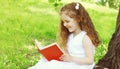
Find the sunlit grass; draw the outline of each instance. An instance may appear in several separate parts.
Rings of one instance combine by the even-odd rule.
[[[36,37],[39,41],[41,41],[43,45],[46,45],[56,41],[56,34],[58,30],[59,20],[59,16],[58,12],[55,11],[53,6],[46,2],[48,1],[38,0],[20,0],[14,1],[16,0],[10,1],[6,0],[2,1],[2,0],[0,2],[0,8],[1,6],[0,13],[0,69],[25,69],[35,64],[41,57],[36,48],[34,45],[33,41]],[[109,41],[114,31],[115,27],[116,18],[117,14],[116,10],[105,7],[100,6],[96,5],[96,7],[93,5],[86,3],[82,3],[86,8],[86,9],[89,13],[94,24],[96,29],[98,32],[102,41],[102,44],[96,49],[96,53],[95,60],[96,62],[105,54],[107,47]],[[93,6],[95,7],[90,7],[90,5]],[[108,10],[105,10],[106,9]],[[104,51],[101,51],[102,50]]]

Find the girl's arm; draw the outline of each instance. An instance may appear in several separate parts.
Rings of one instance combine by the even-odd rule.
[[[67,53],[65,53],[64,56],[63,54],[61,58],[63,61],[74,62],[78,64],[92,64],[94,61],[94,48],[93,50],[94,45],[93,45],[91,40],[90,39],[86,34],[85,37],[83,39],[83,44],[85,51],[85,55],[87,55],[83,58],[79,57],[75,57],[71,56]]]

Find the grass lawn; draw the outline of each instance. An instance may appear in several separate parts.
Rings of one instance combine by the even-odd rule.
[[[0,13],[0,69],[25,69],[35,64],[41,57],[41,56],[34,45],[33,41],[36,37],[39,41],[41,41],[43,45],[46,45],[56,41],[56,36],[58,28],[59,22],[59,15],[57,11],[55,11],[53,6],[47,2],[47,0],[5,0],[0,0],[0,8],[1,6]],[[83,4],[90,15],[92,19],[96,29],[98,31],[100,38],[102,42],[100,46],[96,49],[95,62],[96,62],[106,53],[107,49],[108,43],[115,29],[116,20],[117,14],[117,10],[108,8],[108,7],[99,6],[94,4],[85,3],[81,3]]]

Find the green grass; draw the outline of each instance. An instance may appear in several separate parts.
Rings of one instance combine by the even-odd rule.
[[[53,6],[46,2],[48,1],[38,0],[15,0],[10,0],[12,1],[6,0],[0,0],[0,8],[1,6],[0,13],[0,69],[25,69],[35,64],[41,57],[33,43],[33,39],[37,38],[38,40],[42,42],[43,45],[46,45],[56,41],[56,34],[58,29],[59,21],[59,17],[58,12],[55,11]],[[95,6],[88,3],[83,3],[89,13],[98,32],[102,41],[102,44],[98,47],[96,52],[95,59],[96,62],[105,54],[107,50],[107,46],[110,39],[115,29],[116,18],[117,14],[116,10],[105,7],[99,6]]]

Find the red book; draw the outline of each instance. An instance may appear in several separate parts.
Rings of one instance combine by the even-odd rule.
[[[43,47],[41,45],[36,39],[35,42],[35,43],[37,47],[39,52],[49,61],[51,60],[55,60],[62,61],[59,59],[60,57],[63,53],[61,49],[60,48],[57,43],[53,43],[47,46]]]

